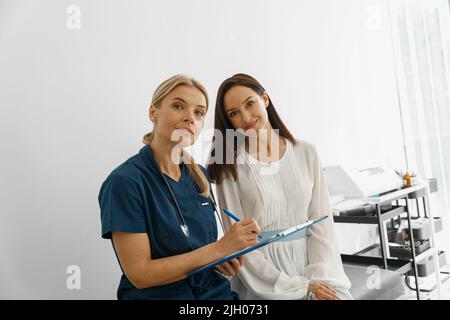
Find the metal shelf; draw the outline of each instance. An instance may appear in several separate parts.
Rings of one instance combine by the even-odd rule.
[[[379,268],[384,268],[384,262],[381,257],[377,257],[357,255],[353,255],[341,254],[342,261],[353,265],[368,266],[375,265],[381,267]],[[387,270],[398,272],[404,274],[412,270],[413,266],[412,261],[408,260],[393,258],[387,258],[388,266]]]
[[[374,244],[354,254],[351,256],[369,257],[371,258],[382,259],[381,254],[381,248],[379,244]],[[431,247],[426,249],[422,252],[420,254],[416,254],[415,258],[416,262],[416,263],[428,257],[434,253],[435,253],[436,248],[435,247]],[[412,258],[408,258],[408,259],[400,257],[391,256],[387,259],[393,261],[412,261]]]
[[[441,294],[439,272],[439,259],[435,245],[434,235],[439,228],[435,228],[434,217],[430,209],[429,196],[430,192],[437,192],[437,187],[436,180],[432,179],[411,187],[402,189],[379,195],[378,197],[365,198],[366,202],[376,206],[376,210],[374,214],[361,216],[333,216],[334,222],[339,223],[368,224],[378,225],[379,238],[380,242],[351,255],[345,254],[341,254],[342,262],[364,266],[376,265],[388,270],[394,271],[404,274],[413,274],[417,284],[418,274],[417,264],[433,254],[438,293],[441,298]],[[411,247],[410,257],[394,257],[390,255],[389,241],[385,222],[389,221],[394,222],[395,218],[405,213],[411,242],[415,244],[411,220],[415,217],[411,217],[411,210],[409,201],[415,200],[417,206],[418,216],[420,216],[419,209],[419,199],[422,198],[425,218],[430,218],[430,243],[431,247],[416,255],[416,247]],[[384,204],[391,204],[396,203],[391,210],[383,212],[381,210]],[[417,300],[420,300],[420,288],[416,287]],[[399,200],[404,200],[406,205],[399,205]]]
[[[346,223],[367,224],[372,224],[377,225],[379,222],[378,216],[376,214],[371,216],[333,216],[334,222],[339,223]],[[406,212],[405,206],[393,206],[393,209],[390,210],[381,214],[380,219],[381,217],[381,222],[387,221],[402,214]]]
[[[374,204],[381,204],[393,201],[404,198],[406,195],[406,198],[409,194],[413,194],[415,192],[423,190],[426,187],[428,187],[428,183],[419,183],[419,184],[409,187],[404,188],[384,194],[381,195],[377,197],[373,197],[365,198],[366,202]]]

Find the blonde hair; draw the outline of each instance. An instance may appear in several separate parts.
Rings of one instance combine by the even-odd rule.
[[[206,99],[206,106],[208,109],[208,95],[206,89],[198,81],[191,77],[183,74],[180,74],[173,76],[161,83],[156,89],[153,95],[150,106],[159,107],[162,100],[177,87],[181,85],[197,88],[202,92]],[[183,151],[183,157],[190,176],[198,187],[202,196],[209,198],[210,196],[210,185],[205,175],[198,165],[188,153]],[[153,139],[154,135],[153,131],[152,131],[144,135],[143,140],[143,144],[150,145]]]

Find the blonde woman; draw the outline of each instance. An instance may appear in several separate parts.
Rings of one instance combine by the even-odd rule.
[[[183,148],[194,143],[203,127],[205,116],[208,109],[208,97],[205,89],[198,81],[183,75],[176,75],[163,82],[154,93],[149,112],[150,119],[154,124],[153,132],[145,135],[143,141],[145,145],[140,151],[113,170],[101,187],[99,197],[103,238],[112,240],[114,250],[123,273],[117,293],[118,299],[237,299],[237,294],[231,290],[229,282],[222,274],[232,275],[239,271],[243,259],[235,259],[216,268],[222,273],[211,270],[188,276],[194,270],[255,243],[259,228],[253,219],[246,219],[236,224],[218,242],[214,205],[211,195],[210,182],[205,169],[192,160]]]
[[[217,183],[217,190],[220,206],[231,211],[241,219],[254,217],[263,231],[273,231],[287,228],[324,215],[328,215],[327,219],[311,227],[311,233],[309,237],[283,242],[277,242],[248,253],[245,258],[245,265],[232,281],[233,287],[243,299],[310,299],[327,300],[352,299],[349,291],[350,283],[344,272],[337,246],[326,186],[318,154],[315,147],[306,141],[295,139],[286,127],[277,113],[273,104],[265,90],[257,80],[245,74],[238,74],[225,80],[219,88],[216,101],[215,120],[215,129],[227,137],[227,131],[238,131],[244,137],[242,143],[238,145],[228,139],[222,139],[225,160],[216,154],[212,155],[216,161],[208,165],[208,171],[213,182]],[[232,228],[229,218],[224,217],[229,229]],[[226,159],[233,159],[232,163],[226,163]]]

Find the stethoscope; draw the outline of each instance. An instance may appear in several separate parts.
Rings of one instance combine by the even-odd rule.
[[[181,229],[187,238],[189,238],[189,228],[185,220],[181,209],[175,196],[171,187],[164,174],[159,168],[155,160],[154,163],[160,175],[164,181],[167,188],[168,189],[172,199],[174,201],[180,220],[180,225]],[[225,234],[225,232],[222,220],[219,214],[218,214],[216,202],[212,191],[210,188],[210,193],[211,195],[210,199],[214,207],[214,211],[218,218],[220,222],[222,230]]]

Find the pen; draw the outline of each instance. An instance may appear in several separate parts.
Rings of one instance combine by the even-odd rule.
[[[238,222],[241,220],[232,213],[226,209],[223,209],[224,213],[228,215],[230,217],[237,222]],[[257,236],[259,237],[257,238],[262,239],[262,236],[260,235]]]

